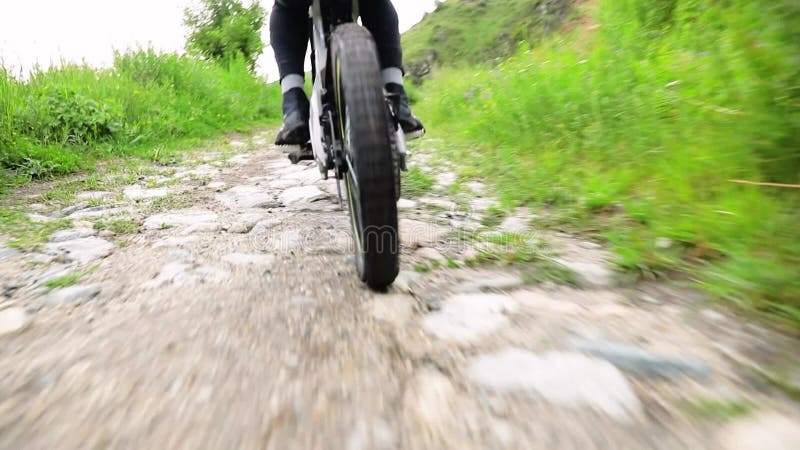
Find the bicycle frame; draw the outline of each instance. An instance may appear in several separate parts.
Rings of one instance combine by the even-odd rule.
[[[341,178],[341,137],[335,124],[335,108],[331,107],[335,102],[329,89],[333,84],[329,68],[330,58],[328,47],[330,37],[336,27],[344,23],[357,22],[359,15],[359,0],[313,0],[310,11],[312,22],[311,48],[312,52],[312,75],[313,85],[310,100],[310,117],[309,122],[311,147],[313,156],[323,177],[327,179],[329,170],[335,170],[337,178]],[[401,170],[406,170],[405,162],[408,155],[404,133],[396,122],[397,98],[387,98],[387,106],[392,112],[396,133],[392,140],[393,150]]]

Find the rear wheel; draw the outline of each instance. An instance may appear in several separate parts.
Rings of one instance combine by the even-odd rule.
[[[356,260],[359,276],[371,289],[383,290],[394,281],[399,270],[399,248],[397,211],[395,197],[395,174],[391,146],[391,131],[376,47],[369,32],[356,24],[343,24],[334,31],[331,44],[334,85],[338,109],[339,127],[344,144],[344,152],[348,168],[344,177],[352,226]]]

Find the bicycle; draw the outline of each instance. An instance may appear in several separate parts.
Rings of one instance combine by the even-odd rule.
[[[369,31],[358,24],[358,0],[314,0],[311,7],[312,29],[312,69],[313,83],[310,114],[310,143],[303,149],[288,155],[294,164],[302,160],[315,160],[323,178],[327,179],[331,170],[335,176],[340,206],[346,196],[353,234],[356,265],[360,279],[373,290],[384,290],[394,281],[399,271],[400,246],[398,232],[397,201],[400,197],[400,170],[406,170],[407,149],[404,135],[397,118],[399,97],[384,92],[376,45]]]

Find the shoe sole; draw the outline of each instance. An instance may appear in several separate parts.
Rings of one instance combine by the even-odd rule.
[[[421,137],[425,135],[425,130],[424,128],[419,130],[408,132],[409,133],[404,133],[406,141],[407,140],[413,140]]]

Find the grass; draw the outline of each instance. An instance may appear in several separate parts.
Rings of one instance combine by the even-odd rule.
[[[434,177],[418,167],[410,167],[408,171],[403,173],[402,188],[403,196],[408,197],[419,197],[431,191],[435,183]]]
[[[59,289],[75,285],[81,279],[84,274],[82,273],[72,273],[53,278],[45,282],[44,286],[50,290]]]
[[[29,248],[34,247],[46,241],[51,234],[61,229],[69,228],[71,225],[71,221],[67,219],[55,219],[50,221],[42,222],[31,220],[28,215],[18,209],[9,207],[0,207],[0,228],[3,234],[9,237],[5,244],[14,248]]]
[[[727,421],[749,414],[753,408],[751,404],[743,401],[708,398],[701,398],[685,402],[681,408],[691,417],[701,420]]]
[[[582,28],[521,44],[514,56],[488,69],[485,65],[445,64],[419,89],[415,112],[425,120],[433,138],[446,139],[447,144],[438,149],[445,159],[464,162],[464,173],[479,173],[495,186],[505,208],[523,205],[549,208],[552,223],[604,238],[614,250],[618,266],[634,274],[664,276],[680,271],[716,298],[800,327],[800,197],[797,190],[736,184],[732,179],[798,184],[800,180],[800,48],[800,6],[791,0],[710,3],[693,0],[599,0],[599,5],[584,16],[581,23],[597,23],[593,30]],[[442,11],[455,16],[467,2],[448,1]],[[486,18],[469,29],[476,35],[483,35],[482,25],[501,18]],[[486,5],[484,14],[506,14],[488,2],[468,2]],[[413,33],[404,39],[410,49],[430,43],[417,43]],[[467,21],[452,20],[452,27],[467,27]]]
[[[94,223],[94,229],[101,230],[107,230],[117,234],[138,234],[141,230],[141,226],[139,222],[131,219],[112,219],[108,220],[100,220]]]
[[[228,131],[243,130],[254,124],[275,120],[280,117],[278,86],[266,84],[248,71],[245,63],[240,61],[224,66],[170,54],[159,54],[149,49],[116,55],[113,68],[101,69],[71,65],[31,73],[25,81],[17,80],[0,67],[0,196],[23,183],[81,171],[92,171],[98,160],[118,158],[135,158],[164,165],[177,162],[181,150],[199,141]]]

